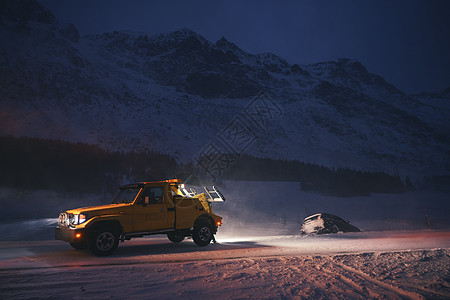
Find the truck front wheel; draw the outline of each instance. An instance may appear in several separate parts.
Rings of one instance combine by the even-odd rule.
[[[111,254],[118,247],[119,239],[119,235],[116,231],[109,229],[101,229],[92,233],[89,242],[90,249],[92,253],[98,256],[106,256]]]
[[[168,233],[167,236],[170,241],[175,243],[179,243],[183,241],[185,237],[181,234],[178,232],[170,232],[172,233]]]
[[[208,245],[211,241],[213,237],[213,234],[209,224],[205,222],[197,225],[194,228],[192,236],[193,239],[195,244],[199,246],[204,246]]]

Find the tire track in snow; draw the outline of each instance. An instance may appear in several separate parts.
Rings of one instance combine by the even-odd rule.
[[[368,288],[365,286],[363,287],[355,281],[355,278],[351,278],[351,276],[349,276],[345,275],[341,270],[341,272],[337,274],[336,269],[336,265],[333,265],[334,269],[335,270],[331,270],[323,266],[322,266],[321,270],[339,281],[341,281],[349,287],[355,290],[361,297],[366,298],[366,297],[371,298],[380,298],[384,294],[377,293],[373,290]],[[363,278],[358,278],[361,279]]]
[[[314,290],[321,289],[329,296],[332,295],[335,297],[339,298],[344,296],[351,299],[368,299],[366,298],[380,299],[387,296],[390,298],[395,298],[396,294],[392,294],[390,290],[387,294],[385,289],[378,291],[371,281],[368,281],[358,275],[356,279],[353,273],[348,275],[346,271],[336,265],[332,258],[321,256],[309,256],[298,266],[290,266],[291,270],[301,275],[304,284],[310,285]],[[295,257],[291,259],[295,261],[301,258]],[[303,289],[305,287],[301,285],[297,288]],[[361,280],[364,284],[357,283]],[[310,297],[306,293],[305,297]]]
[[[409,299],[426,299],[422,295],[412,292],[404,290],[396,286],[380,281],[361,271],[355,269],[351,267],[335,261],[330,260],[335,266],[340,268],[348,272],[353,275],[353,277],[357,278],[359,277],[367,281],[371,282],[374,286],[378,286],[391,291],[394,292],[394,295],[401,295]],[[341,273],[340,275],[345,276]]]
[[[440,297],[442,297],[442,299],[445,299],[449,298],[449,294],[446,294],[436,290],[432,290],[424,287],[423,285],[419,284],[402,283],[402,285],[406,286],[406,287],[414,289],[424,291],[422,292],[428,293],[432,295],[436,295]],[[448,288],[449,288],[448,284],[447,287]]]

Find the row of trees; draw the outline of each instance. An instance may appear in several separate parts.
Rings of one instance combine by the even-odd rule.
[[[265,158],[260,158],[244,155],[235,164],[231,164],[229,170],[225,172],[225,177],[229,179],[255,180],[264,181],[291,181],[300,182],[302,190],[315,192],[328,195],[342,196],[347,197],[361,195],[369,195],[372,193],[402,193],[412,188],[412,184],[407,177],[404,183],[398,174],[391,175],[383,172],[368,172],[344,168],[333,169],[313,164],[305,163],[294,160],[277,160]]]
[[[0,185],[25,189],[50,189],[59,191],[88,193],[113,192],[121,184],[125,182],[157,180],[180,176],[183,180],[192,175],[197,178],[202,178],[201,170],[178,165],[174,158],[168,155],[149,151],[136,153],[132,152],[120,152],[108,151],[96,146],[80,143],[72,143],[55,140],[46,140],[33,138],[4,136],[0,138]],[[372,193],[401,193],[413,188],[408,178],[404,182],[398,174],[391,175],[383,172],[367,172],[344,168],[333,169],[313,164],[305,163],[293,160],[277,160],[243,155],[236,161],[230,164],[226,170],[220,175],[224,179],[267,181],[289,181],[300,182],[302,190],[329,195],[345,196],[368,195]]]
[[[105,190],[109,192],[114,190],[125,180],[133,181],[156,180],[172,177],[178,166],[174,158],[168,155],[149,151],[137,153],[131,152],[127,153],[108,151],[95,146],[81,143],[72,143],[56,140],[46,140],[33,138],[4,136],[0,138],[0,185],[28,189],[51,189],[59,191],[90,193],[97,193]]]

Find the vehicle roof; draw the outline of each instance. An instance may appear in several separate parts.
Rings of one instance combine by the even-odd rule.
[[[338,217],[338,216],[327,213],[319,213],[309,216],[306,218],[304,219],[306,220],[317,217],[318,216],[322,216],[332,218],[341,219],[343,218]]]
[[[317,214],[312,215],[305,218],[304,220],[307,220],[313,218],[317,216],[322,215],[321,213],[317,213]]]
[[[338,219],[342,219],[341,220],[343,219],[335,215],[327,213],[322,213],[322,216],[330,218]]]
[[[155,183],[163,183],[176,184],[181,182],[181,180],[179,179],[170,179],[168,180],[154,181],[150,181],[138,182],[124,185],[120,186],[120,189],[133,188],[139,187],[143,187],[145,185]]]

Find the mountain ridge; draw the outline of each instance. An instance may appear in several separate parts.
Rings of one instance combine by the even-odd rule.
[[[213,43],[191,30],[184,28],[171,33],[152,35],[120,31],[80,37],[74,25],[60,23],[34,0],[4,2],[0,8],[1,58],[0,135],[28,136],[87,142],[110,149],[126,151],[148,149],[171,154],[183,162],[195,159],[212,143],[220,144],[220,151],[229,151],[223,133],[237,124],[244,127],[251,143],[237,151],[237,155],[246,153],[262,157],[292,159],[331,166],[342,166],[368,170],[400,170],[407,174],[440,174],[450,172],[449,152],[450,124],[446,117],[450,111],[449,107],[415,95],[407,95],[378,75],[370,73],[360,62],[348,59],[306,65],[290,64],[282,58],[270,53],[258,54],[247,53],[224,37]],[[38,10],[35,14],[20,12],[21,7]],[[254,119],[255,108],[263,122],[261,127]],[[255,105],[268,104],[265,111]],[[28,17],[14,18],[14,13]]]

